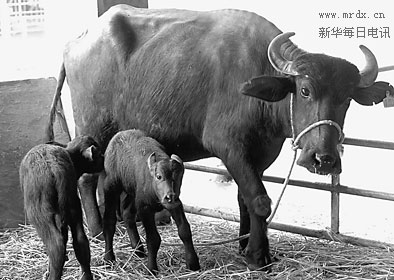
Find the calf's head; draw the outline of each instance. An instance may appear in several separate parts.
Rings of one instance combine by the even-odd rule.
[[[66,148],[70,155],[74,165],[75,169],[80,177],[84,173],[94,173],[101,172],[104,167],[104,158],[100,147],[96,141],[92,137],[88,136],[76,136],[72,141],[68,143]]]
[[[177,207],[180,203],[179,197],[184,171],[184,167],[183,162],[177,155],[173,155],[169,158],[158,160],[155,153],[152,153],[149,157],[147,161],[148,166],[150,174],[152,177],[152,186],[158,199],[165,208],[169,209]]]
[[[303,133],[297,145],[302,151],[297,163],[312,172],[320,174],[337,174],[341,172],[341,161],[337,146],[342,138],[342,130],[346,113],[352,99],[360,104],[369,106],[381,102],[388,92],[394,92],[393,87],[384,82],[375,82],[378,72],[378,68],[376,59],[372,52],[364,46],[359,46],[366,59],[366,65],[364,69],[359,71],[356,66],[345,60],[321,54],[308,53],[295,46],[289,39],[295,33],[283,33],[273,39],[268,48],[268,57],[272,66],[276,71],[276,75],[266,75],[253,78],[242,85],[241,92],[246,95],[253,96],[270,103],[274,106],[286,106],[287,110],[281,110],[280,112],[288,112],[281,123],[286,135],[295,137]],[[320,122],[316,127],[304,131],[308,126]]]

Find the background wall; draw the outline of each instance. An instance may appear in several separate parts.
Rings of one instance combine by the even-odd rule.
[[[148,0],[97,0],[98,6],[98,16],[102,15],[104,12],[108,10],[111,6],[119,4],[126,4],[131,5],[138,8],[148,8]]]

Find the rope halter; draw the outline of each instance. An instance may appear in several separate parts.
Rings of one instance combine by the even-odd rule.
[[[291,93],[290,108],[290,116],[292,135],[291,145],[294,152],[293,159],[287,176],[282,186],[282,190],[272,211],[270,215],[267,220],[267,224],[271,223],[276,213],[282,198],[289,182],[290,178],[297,156],[297,151],[299,147],[299,142],[302,137],[307,133],[313,129],[319,126],[323,125],[327,125],[334,126],[337,130],[339,134],[339,141],[338,146],[342,145],[345,137],[343,132],[339,124],[334,121],[330,120],[321,120],[314,123],[310,125],[301,131],[297,136],[295,135],[294,120],[294,114],[293,110],[294,104],[294,93]]]
[[[319,126],[323,125],[327,125],[332,126],[336,128],[339,134],[338,145],[341,145],[343,142],[345,137],[343,132],[342,129],[339,124],[334,121],[330,120],[320,120],[311,124],[301,131],[297,136],[295,135],[294,120],[294,93],[291,93],[290,108],[290,117],[292,133],[292,138],[291,142],[292,148],[295,152],[299,147],[299,143],[301,138],[307,133],[313,129]]]

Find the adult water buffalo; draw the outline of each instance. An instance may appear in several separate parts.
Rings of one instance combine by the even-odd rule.
[[[66,73],[71,93],[77,135],[82,134],[93,135],[104,148],[117,131],[133,128],[141,129],[164,145],[168,153],[176,153],[186,161],[215,156],[221,159],[239,187],[240,234],[250,233],[249,241],[240,242],[250,268],[255,269],[271,264],[266,220],[271,211],[269,198],[260,177],[277,157],[286,138],[298,134],[311,124],[323,120],[327,120],[303,135],[298,145],[302,150],[297,164],[319,174],[341,173],[341,161],[337,148],[346,112],[352,99],[361,104],[368,105],[381,102],[388,90],[394,90],[387,83],[375,82],[378,70],[375,57],[366,47],[360,46],[368,62],[361,72],[352,64],[342,59],[320,54],[309,53],[300,49],[288,39],[295,33],[283,33],[273,24],[262,17],[250,12],[235,10],[200,12],[181,10],[159,10],[139,9],[120,4],[102,15],[93,26],[76,39],[68,43],[64,52],[64,60],[53,104],[56,105]],[[92,186],[98,181],[85,175],[85,183],[80,187],[86,210],[94,210],[88,215],[91,232],[100,232],[97,214]],[[47,140],[53,139],[52,126],[55,109],[53,105],[48,130]],[[85,195],[85,191],[91,191],[89,200]]]

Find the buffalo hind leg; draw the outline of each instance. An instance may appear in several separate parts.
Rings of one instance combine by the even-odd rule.
[[[147,266],[152,274],[156,275],[158,271],[157,260],[157,255],[161,242],[161,238],[157,230],[156,223],[155,225],[154,211],[150,209],[145,209],[145,211],[139,213],[146,233],[146,239],[148,254],[148,262]]]
[[[90,236],[95,237],[101,240],[103,239],[102,234],[102,222],[100,212],[97,201],[96,196],[96,192],[98,181],[98,174],[88,174],[84,173],[78,181],[78,187],[80,194],[83,207],[87,221]]]
[[[93,278],[90,268],[90,264],[91,256],[90,251],[89,242],[84,230],[83,225],[82,211],[80,201],[78,197],[75,192],[75,196],[71,200],[69,211],[68,223],[70,227],[73,241],[73,246],[76,257],[81,266],[82,274],[81,280],[92,280]]]
[[[120,192],[119,190],[119,186],[111,182],[107,182],[107,178],[105,181],[104,192],[105,208],[103,220],[103,232],[105,243],[105,249],[104,260],[110,262],[115,262],[115,257],[113,249],[113,240],[115,232],[117,219],[116,218],[116,210],[118,209]]]
[[[120,199],[120,204],[121,208],[122,218],[125,224],[126,229],[128,233],[131,245],[134,250],[135,248],[135,253],[140,257],[144,257],[146,256],[143,245],[140,239],[140,236],[137,229],[136,222],[136,214],[135,199],[132,195],[125,193],[127,192],[122,192]]]
[[[185,253],[186,265],[188,269],[195,271],[199,270],[200,268],[199,260],[194,248],[192,239],[192,235],[189,224],[186,218],[183,207],[182,203],[177,207],[169,210],[172,216],[176,223],[178,230],[178,234],[184,245],[185,249]]]

